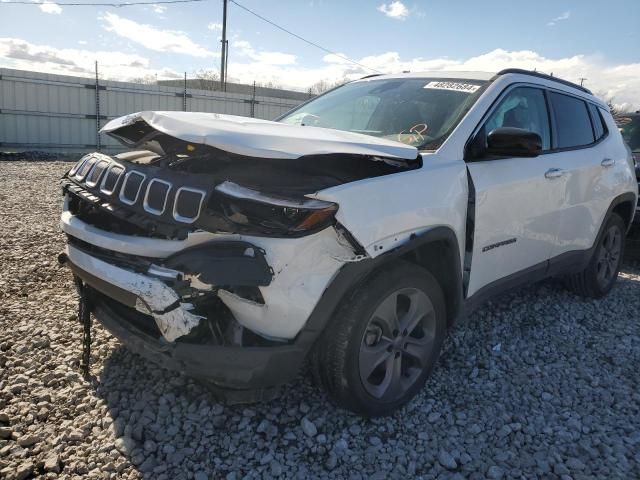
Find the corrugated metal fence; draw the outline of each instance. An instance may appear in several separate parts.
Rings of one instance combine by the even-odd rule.
[[[255,117],[265,119],[273,119],[299,104],[301,100],[246,94],[201,90],[74,77],[0,68],[0,151],[19,151],[40,150],[54,152],[75,152],[100,149],[108,151],[121,150],[121,146],[108,136],[98,134],[97,129],[111,119],[138,111],[149,110],[163,110],[212,112]]]

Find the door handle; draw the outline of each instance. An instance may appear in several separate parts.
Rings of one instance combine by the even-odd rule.
[[[562,177],[565,173],[565,170],[557,168],[551,168],[545,172],[545,178],[550,179],[558,178]]]
[[[610,167],[614,165],[615,163],[615,159],[607,158],[606,158],[602,160],[601,165],[604,167]]]

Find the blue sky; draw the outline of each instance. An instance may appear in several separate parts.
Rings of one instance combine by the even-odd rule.
[[[620,103],[640,107],[640,0],[544,0],[528,1],[508,0],[409,1],[319,0],[266,2],[255,0],[237,0],[243,5],[300,35],[380,71],[463,69],[495,70],[509,66],[551,71],[570,80],[586,77],[586,85]],[[202,70],[219,68],[219,43],[222,2],[218,0],[178,5],[134,6],[124,8],[9,5],[0,0],[0,66],[82,75],[90,70],[92,58],[97,58],[103,67],[104,77],[125,79],[146,76],[171,77]],[[273,82],[302,90],[319,80],[333,81],[360,76],[371,72],[331,56],[288,35],[230,3],[228,30],[230,41],[230,80]]]

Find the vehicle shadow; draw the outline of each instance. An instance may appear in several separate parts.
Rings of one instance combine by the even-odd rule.
[[[277,476],[288,460],[310,467],[327,459],[327,449],[316,449],[301,456],[300,445],[305,443],[316,444],[323,439],[302,429],[302,420],[312,418],[313,427],[318,431],[327,420],[327,412],[331,411],[332,422],[360,423],[365,421],[331,406],[324,394],[311,383],[306,367],[294,382],[283,387],[279,397],[271,401],[247,405],[227,405],[204,383],[154,365],[120,345],[110,351],[95,382],[95,393],[105,402],[112,421],[111,429],[118,449],[144,479],[163,479],[194,478],[191,474],[202,473],[197,478],[224,478],[233,471],[241,478],[257,469],[269,476]]]

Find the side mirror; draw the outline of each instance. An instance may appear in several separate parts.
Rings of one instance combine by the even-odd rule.
[[[511,127],[503,127],[492,130],[487,136],[487,144],[484,154],[509,157],[534,157],[539,155],[542,150],[542,140],[539,134],[523,129]]]

